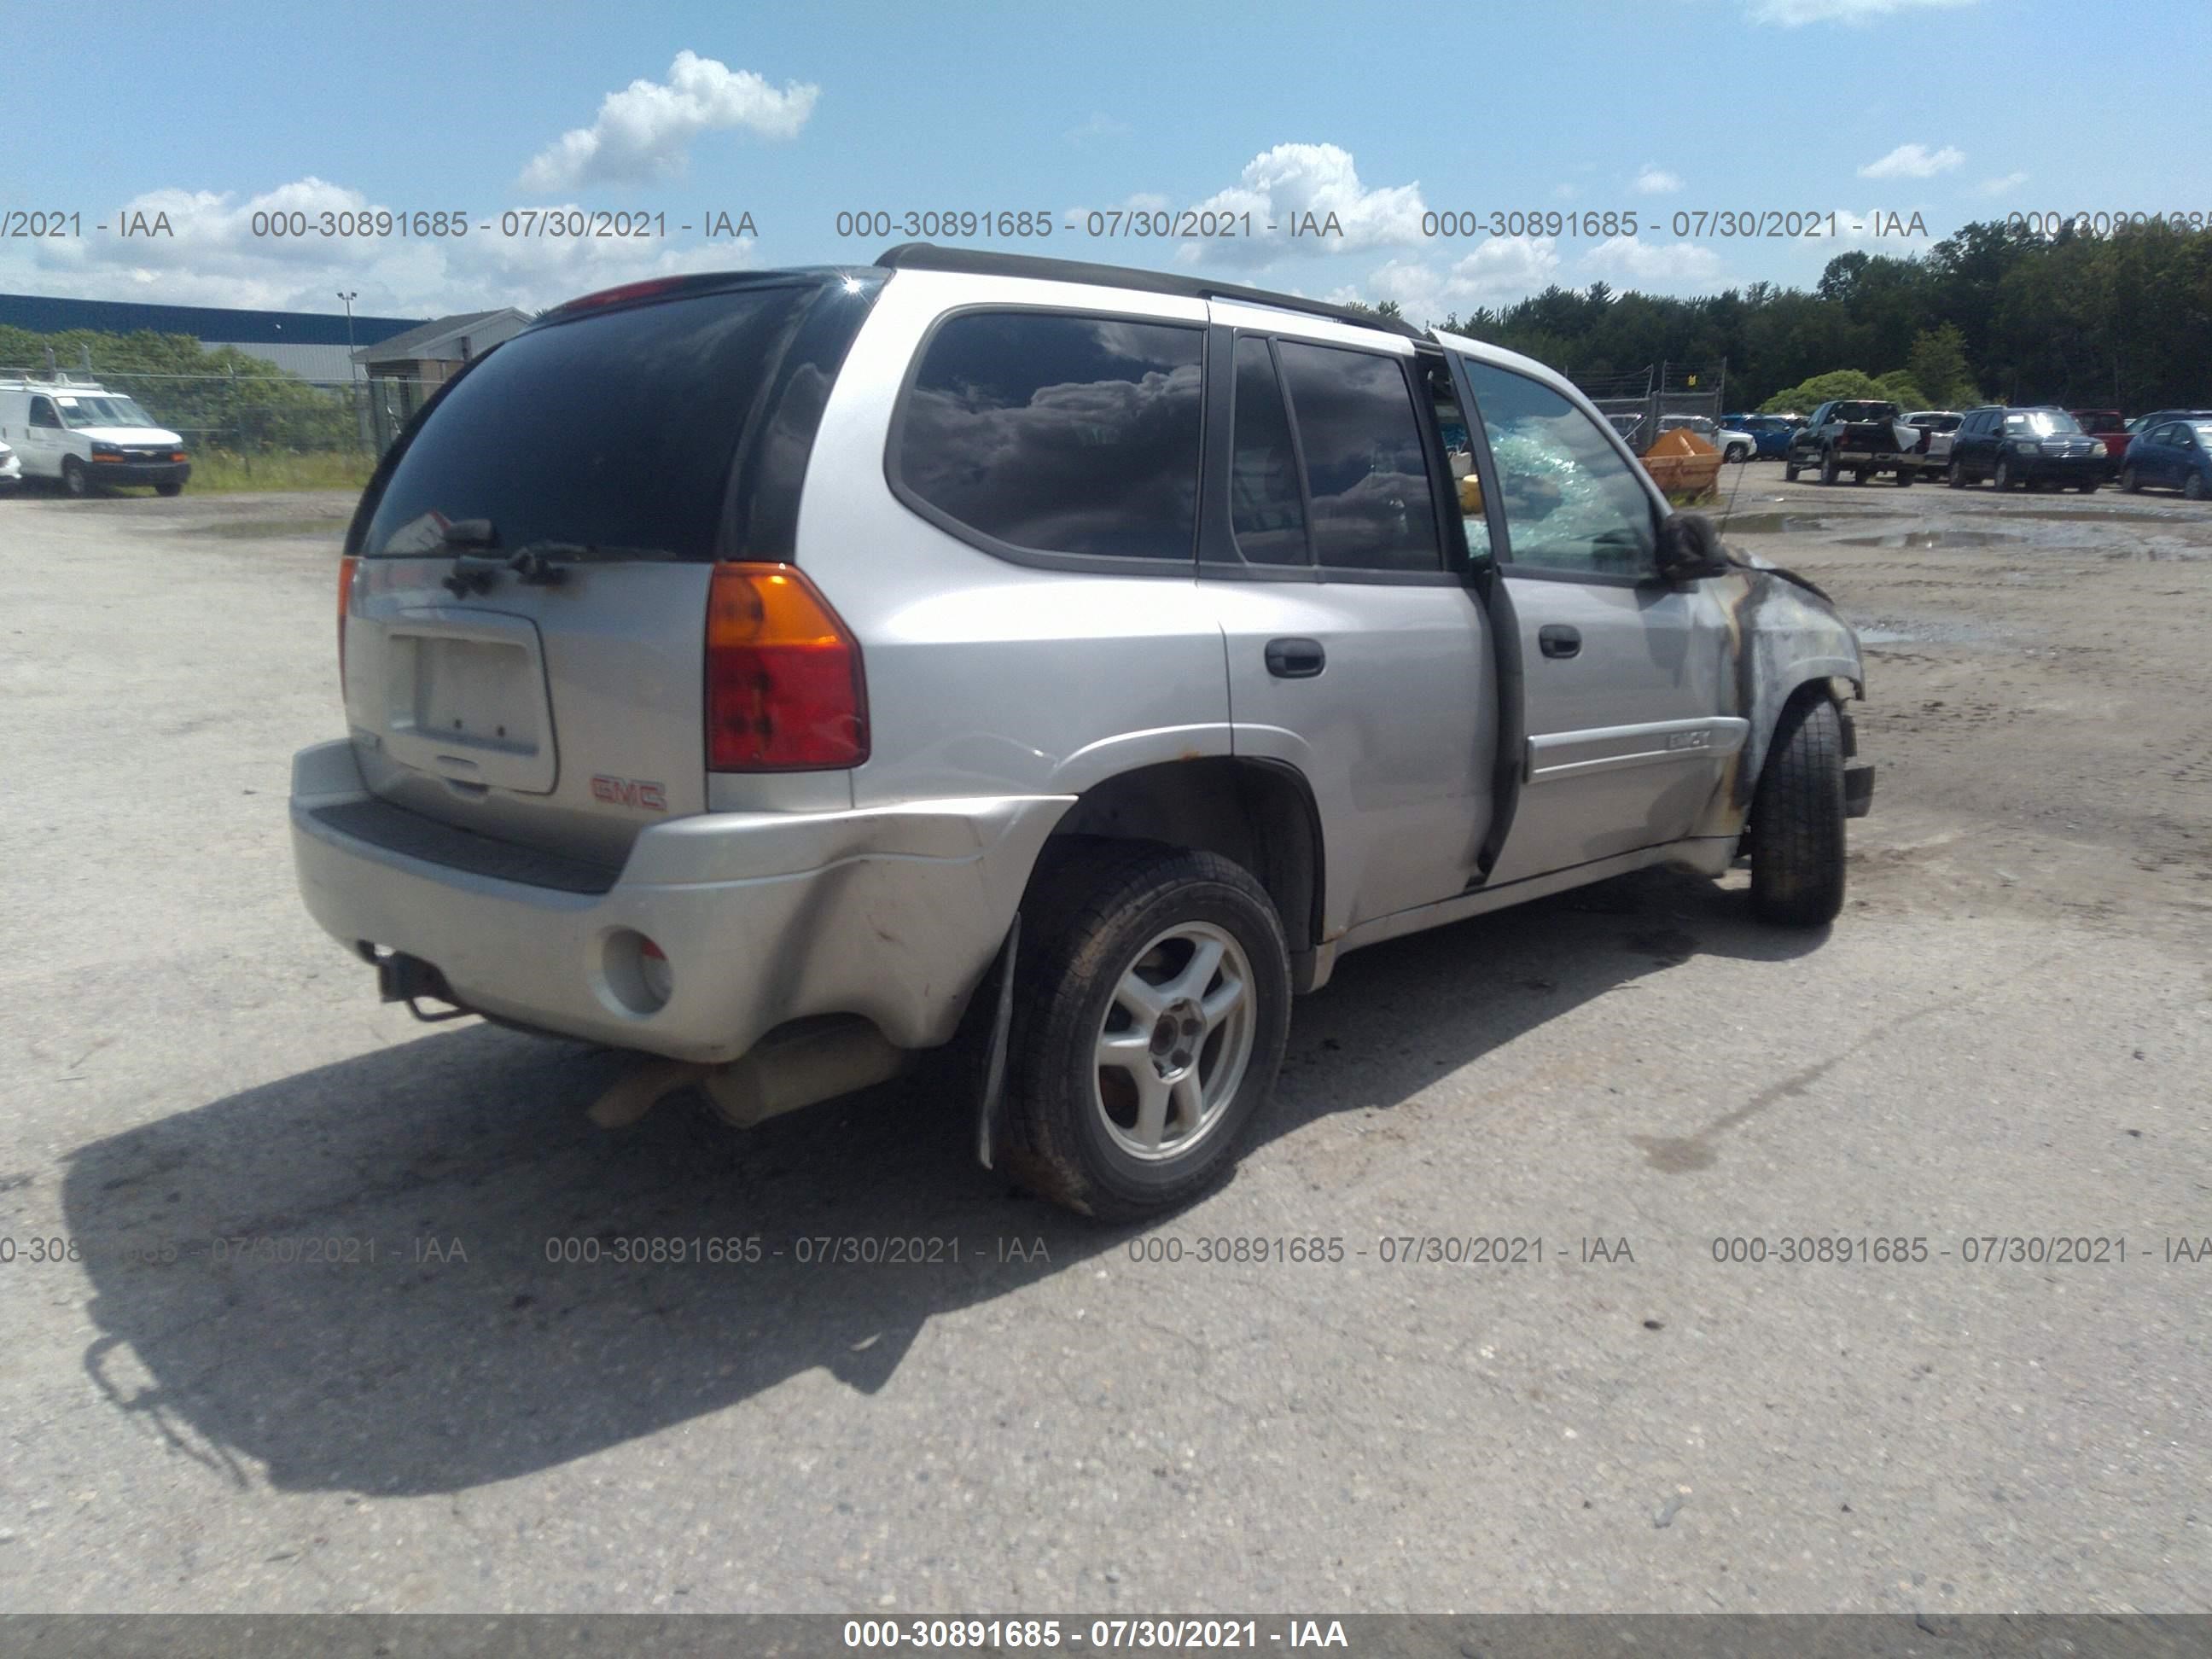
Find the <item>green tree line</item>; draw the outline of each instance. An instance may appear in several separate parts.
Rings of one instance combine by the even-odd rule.
[[[1446,319],[1439,326],[1516,349],[1579,377],[1631,373],[1662,360],[1704,366],[1726,360],[1731,408],[1811,407],[1805,388],[1819,378],[1840,387],[1822,396],[1887,396],[1911,406],[1962,407],[1981,399],[2140,411],[2165,405],[2212,406],[2212,234],[2150,224],[2103,235],[2070,231],[2050,237],[1994,222],[1970,223],[1923,255],[1889,256],[1852,251],[1830,259],[1813,292],[1763,283],[1693,299],[1554,286],[1517,303]]]

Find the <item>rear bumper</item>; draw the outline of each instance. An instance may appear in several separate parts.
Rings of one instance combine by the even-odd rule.
[[[337,741],[295,756],[290,820],[298,882],[308,910],[325,930],[351,948],[367,941],[434,965],[465,1007],[566,1036],[710,1064],[738,1058],[775,1026],[812,1014],[859,1014],[899,1048],[928,1048],[951,1039],[968,996],[999,947],[1042,842],[1073,799],[1065,796],[988,797],[830,813],[699,814],[645,830],[611,888],[595,893],[538,885],[444,865],[343,832],[318,813],[368,798],[349,744]],[[630,930],[653,939],[667,957],[674,987],[665,1006],[640,1013],[623,1000],[618,939]]]

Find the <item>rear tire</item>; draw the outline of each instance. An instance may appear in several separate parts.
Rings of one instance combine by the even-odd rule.
[[[66,456],[62,462],[61,480],[64,492],[73,498],[83,498],[90,493],[91,483],[84,464],[76,456]]]
[[[1895,482],[1898,487],[1910,487],[1914,482],[1914,470],[1910,466],[1899,466],[1895,476]]]
[[[1287,940],[1267,893],[1243,867],[1215,854],[1130,842],[1080,842],[1048,854],[1025,900],[1001,1118],[1006,1164],[1027,1187],[1075,1211],[1103,1219],[1126,1219],[1170,1209],[1194,1198],[1229,1170],[1273,1085],[1286,1038],[1291,998]]]
[[[1840,476],[1840,469],[1832,453],[1823,456],[1820,465],[1820,479],[1823,485],[1832,486],[1838,483]]]
[[[1845,827],[1842,727],[1835,705],[1823,696],[1795,702],[1784,710],[1768,751],[1753,799],[1748,841],[1752,866],[1751,896],[1754,910],[1761,920],[1781,926],[1810,927],[1831,922],[1841,908],[1845,886]]]
[[[1741,445],[1734,445],[1728,449],[1724,457],[1725,464],[1741,465],[1751,459],[1752,451]]]
[[[2093,480],[2081,483],[2077,487],[2080,493],[2085,495],[2095,495],[2100,488],[2100,482]]]
[[[2192,501],[2203,501],[2208,498],[2208,491],[2203,476],[2197,472],[2191,472],[2185,481],[2182,492],[2185,497]]]
[[[183,486],[179,482],[160,483],[155,486],[157,495],[163,497],[175,497],[180,494]]]

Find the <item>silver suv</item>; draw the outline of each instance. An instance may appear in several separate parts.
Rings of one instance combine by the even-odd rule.
[[[579,299],[471,363],[427,406],[375,473],[351,526],[341,571],[339,641],[349,735],[297,757],[290,807],[300,886],[317,921],[375,965],[384,996],[653,1055],[593,1109],[613,1122],[691,1083],[740,1124],[894,1075],[933,1049],[969,1080],[980,1156],[1083,1212],[1128,1216],[1182,1202],[1231,1164],[1278,1072],[1293,994],[1322,987],[1344,951],[1656,863],[1717,875],[1747,853],[1754,908],[1783,924],[1824,924],[1842,902],[1844,823],[1871,796],[1841,704],[1863,690],[1856,638],[1809,583],[1723,553],[1705,519],[1675,513],[1600,416],[1564,379],[1514,354],[1314,301],[1154,273],[910,245],[868,267],[675,277]]]

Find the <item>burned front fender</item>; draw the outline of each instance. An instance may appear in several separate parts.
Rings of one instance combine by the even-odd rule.
[[[1709,587],[1725,611],[1723,684],[1732,689],[1733,713],[1748,720],[1747,738],[1695,833],[1721,836],[1741,832],[1761,769],[1784,708],[1809,685],[1839,701],[1863,697],[1864,679],[1862,653],[1857,635],[1817,585],[1756,556],[1730,550],[1730,573],[1711,580]]]

